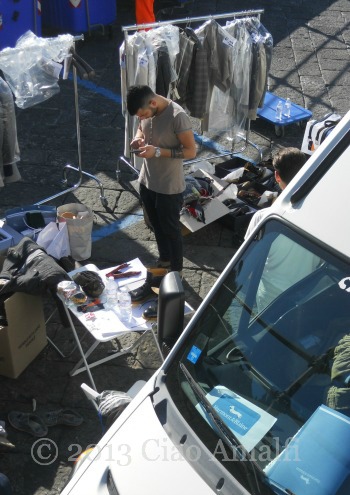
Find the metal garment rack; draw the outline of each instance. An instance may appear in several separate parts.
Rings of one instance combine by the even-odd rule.
[[[73,76],[74,96],[75,112],[78,158],[78,167],[75,167],[69,164],[66,164],[63,169],[63,177],[61,183],[65,189],[62,191],[54,195],[35,203],[37,206],[48,202],[58,197],[73,191],[80,187],[84,176],[86,176],[95,181],[96,181],[100,189],[100,199],[103,207],[108,207],[108,202],[104,194],[104,189],[101,181],[95,176],[87,172],[82,169],[81,139],[80,128],[80,122],[79,103],[78,94],[77,71],[74,65],[72,66]],[[69,185],[67,175],[69,169],[79,173],[78,181],[74,185]],[[74,36],[74,42],[84,40],[84,35]]]
[[[258,17],[259,21],[261,16],[264,12],[264,9],[257,9],[253,10],[249,10],[222,14],[192,17],[164,21],[160,21],[152,23],[130,25],[121,27],[124,34],[125,45],[127,42],[127,33],[130,31],[135,31],[158,27],[171,24],[190,24],[196,22],[202,22],[213,19],[215,20],[220,19],[230,18],[234,19],[240,17]],[[250,119],[248,119],[244,145],[240,150],[234,151],[233,150],[205,157],[206,160],[227,156],[232,156],[242,153],[247,147],[249,145],[256,149],[260,157],[260,161],[262,161],[262,152],[256,144],[249,140],[250,128]],[[136,175],[139,175],[139,170],[130,163],[134,160],[134,156],[130,161],[124,156],[120,156],[117,162],[116,178],[119,183],[120,177],[120,164],[123,163],[129,167]],[[200,158],[184,162],[188,165],[201,161],[204,158]],[[128,69],[126,63],[126,75]],[[129,114],[126,118],[130,119]],[[129,124],[128,129],[132,128]]]

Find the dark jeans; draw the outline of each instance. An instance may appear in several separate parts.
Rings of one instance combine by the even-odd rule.
[[[154,231],[159,252],[159,256],[162,261],[170,261],[172,271],[181,271],[183,267],[183,245],[180,218],[180,212],[183,202],[183,197],[181,193],[170,195],[157,193],[148,189],[142,184],[140,184],[140,195],[141,199]]]

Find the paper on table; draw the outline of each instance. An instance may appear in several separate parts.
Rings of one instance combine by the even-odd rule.
[[[132,291],[133,290],[142,285],[146,279],[147,274],[147,270],[146,268],[139,259],[140,258],[136,258],[128,262],[128,266],[120,270],[123,273],[130,271],[138,271],[142,273],[131,277],[121,278],[117,279],[118,287],[121,287],[126,285],[131,286]],[[99,271],[99,273],[103,278],[118,265],[110,268],[104,269]]]

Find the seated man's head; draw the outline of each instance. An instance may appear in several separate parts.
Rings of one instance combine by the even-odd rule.
[[[298,148],[290,147],[280,149],[273,158],[273,164],[275,171],[275,177],[282,191],[302,167],[306,163],[306,158],[303,152],[301,152]]]

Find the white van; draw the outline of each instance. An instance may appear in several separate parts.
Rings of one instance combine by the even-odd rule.
[[[350,218],[349,210],[350,170],[350,111],[275,202],[269,213],[236,253],[196,312],[160,368],[121,414],[63,490],[63,495],[186,495],[199,494],[241,495],[245,494],[348,495],[350,491]],[[167,275],[162,283],[159,306],[159,334],[167,341],[177,329],[175,323],[183,297],[180,279],[173,273]],[[275,252],[285,254],[271,271],[269,262]]]

